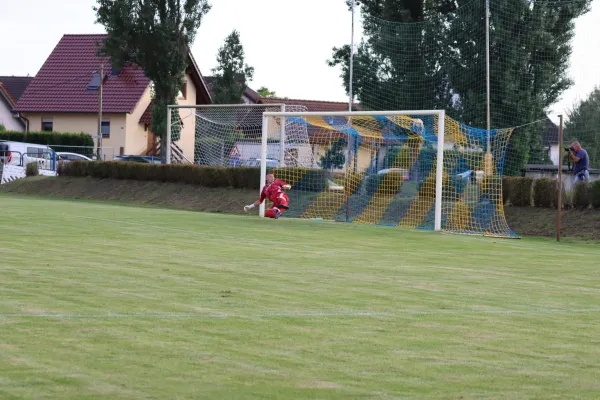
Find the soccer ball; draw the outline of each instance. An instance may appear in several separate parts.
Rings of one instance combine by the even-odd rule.
[[[424,125],[422,120],[420,119],[412,119],[411,122],[410,128],[412,132],[422,135],[424,131]]]

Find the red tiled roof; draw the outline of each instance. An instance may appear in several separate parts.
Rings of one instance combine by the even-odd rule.
[[[307,107],[309,112],[341,112],[348,111],[348,102],[338,102],[324,101],[308,100],[292,99],[269,97],[270,98],[261,97],[260,103],[265,104],[275,104],[298,105]],[[359,105],[355,103],[355,108],[360,109]]]
[[[6,91],[15,102],[19,100],[26,89],[33,79],[33,77],[6,76],[5,76],[0,76],[0,82]]]
[[[36,76],[27,88],[15,107],[15,111],[32,112],[98,112],[98,90],[87,90],[88,85],[92,78],[92,74],[100,69],[100,63],[104,68],[105,78],[103,86],[103,113],[125,113],[132,112],[146,89],[151,82],[141,69],[133,65],[125,65],[118,75],[111,75],[111,63],[109,57],[98,57],[97,53],[106,35],[101,34],[85,35],[64,35],[46,61]]]
[[[151,118],[152,106],[153,106],[152,102],[151,102],[146,109],[140,118],[139,122],[140,124],[149,125],[151,124]]]

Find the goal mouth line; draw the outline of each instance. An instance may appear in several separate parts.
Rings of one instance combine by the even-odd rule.
[[[118,318],[129,319],[171,319],[175,318],[190,319],[261,319],[294,318],[299,319],[353,317],[385,317],[389,318],[400,317],[447,315],[522,315],[545,314],[573,314],[596,313],[600,312],[600,308],[590,308],[588,309],[537,309],[515,310],[443,310],[415,311],[407,310],[392,312],[349,311],[329,312],[289,312],[249,314],[214,313],[117,313],[95,314],[61,313],[6,313],[0,314],[0,319],[20,319],[35,318],[58,319],[114,319]]]

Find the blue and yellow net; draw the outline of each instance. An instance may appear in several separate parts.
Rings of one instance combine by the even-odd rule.
[[[274,170],[276,175],[294,186],[289,193],[290,207],[282,217],[331,220],[359,224],[376,224],[409,228],[434,230],[435,216],[439,120],[437,116],[390,115],[386,116],[285,116],[286,129],[305,130],[310,143],[285,143],[285,164]],[[517,237],[508,226],[504,213],[502,194],[502,176],[507,145],[513,130],[492,130],[488,136],[487,130],[475,129],[445,116],[441,207],[441,229],[448,232],[503,237]],[[281,117],[269,117],[269,142],[279,141]],[[312,165],[298,163],[293,154],[303,153],[309,145],[313,161]]]

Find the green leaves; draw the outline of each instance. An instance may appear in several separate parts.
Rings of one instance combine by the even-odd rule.
[[[239,31],[235,30],[225,39],[224,45],[218,50],[217,59],[217,67],[212,70],[216,79],[213,86],[214,96],[213,102],[216,104],[231,104],[242,103],[242,96],[246,87],[246,81],[253,79],[254,68],[245,64],[245,55],[243,46],[241,43]]]
[[[143,69],[146,76],[154,83],[151,131],[162,138],[166,133],[166,106],[176,103],[178,92],[183,88],[185,71],[188,64],[188,51],[205,14],[210,10],[210,6],[206,0],[97,0],[98,7],[94,7],[97,18],[96,22],[102,24],[108,33],[108,37],[103,44],[102,53],[110,57],[118,67],[128,63],[133,63]]]

